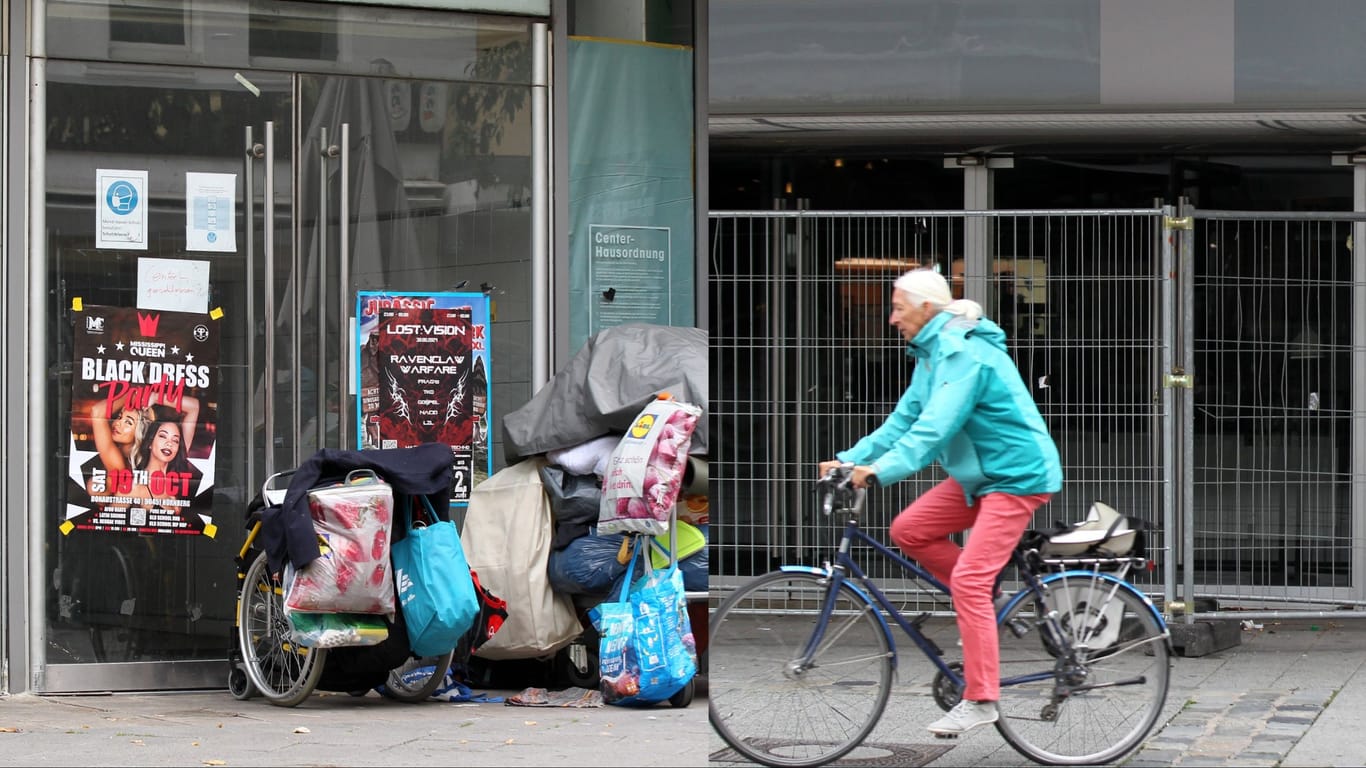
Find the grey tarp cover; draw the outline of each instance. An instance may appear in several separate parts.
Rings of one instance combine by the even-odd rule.
[[[569,448],[605,434],[625,432],[645,405],[663,391],[669,393],[677,400],[700,407],[703,412],[694,431],[689,454],[707,454],[708,372],[708,334],[704,329],[639,323],[629,323],[602,330],[590,337],[570,361],[522,407],[503,417],[504,455],[509,463],[553,450]]]

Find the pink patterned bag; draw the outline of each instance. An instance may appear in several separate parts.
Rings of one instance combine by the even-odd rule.
[[[392,487],[369,470],[352,471],[344,483],[309,491],[309,507],[319,539],[322,555],[286,578],[285,610],[291,612],[382,614],[393,621],[396,608],[394,584],[390,562],[390,532],[393,513]]]

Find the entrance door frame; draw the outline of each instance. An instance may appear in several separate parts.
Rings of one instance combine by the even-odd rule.
[[[8,114],[25,116],[28,128],[7,145],[7,167],[28,167],[23,196],[7,198],[8,221],[26,221],[27,227],[9,228],[7,236],[17,230],[18,238],[5,240],[10,252],[28,257],[8,259],[9,295],[22,285],[26,301],[8,301],[11,332],[9,350],[31,349],[38,360],[51,343],[46,324],[29,319],[30,308],[45,306],[50,300],[46,269],[49,247],[44,237],[25,238],[26,232],[46,232],[46,125],[47,64],[40,26],[32,30],[32,58],[28,59],[27,88],[8,94]],[[0,643],[10,664],[0,667],[0,690],[55,692],[146,689],[150,681],[143,664],[48,664],[45,649],[48,639],[46,610],[50,565],[41,554],[23,558],[25,565],[5,566],[4,616],[29,616],[29,621],[5,621],[7,630]],[[549,164],[549,25],[540,22],[531,24],[535,71],[531,86],[532,158],[535,195],[531,199],[532,232],[531,381],[533,391],[548,380],[551,362],[550,303],[557,290],[549,279],[550,186],[553,180]],[[5,473],[10,509],[27,509],[29,514],[9,515],[4,526],[8,535],[5,555],[20,549],[42,554],[52,512],[50,463],[38,460],[52,452],[51,438],[43,429],[6,429],[11,456],[27,456],[27,461],[11,462]],[[19,365],[10,356],[10,371],[23,367],[24,376],[10,378],[6,384],[7,402],[25,404],[5,413],[12,420],[17,411],[32,425],[43,425],[52,406],[47,365],[35,364],[21,352]],[[213,687],[226,681],[226,645],[223,660],[158,662],[167,668],[156,675],[155,686],[164,689]],[[13,36],[23,39],[29,31],[20,27]],[[295,120],[302,109],[295,92]],[[290,197],[297,206],[297,179]],[[22,671],[11,681],[9,666]],[[289,140],[298,152],[297,132]],[[18,82],[7,75],[6,84]]]

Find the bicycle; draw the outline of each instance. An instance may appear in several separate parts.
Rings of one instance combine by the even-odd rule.
[[[889,700],[899,657],[891,623],[895,623],[937,670],[931,688],[934,701],[945,712],[960,702],[964,686],[961,662],[950,662],[922,627],[930,612],[908,618],[853,558],[854,545],[870,546],[874,558],[897,564],[909,576],[948,596],[947,588],[917,564],[869,536],[858,524],[867,493],[848,482],[853,465],[844,465],[821,478],[824,514],[845,518],[838,550],[823,566],[786,565],[748,582],[721,602],[708,623],[712,652],[709,711],[711,723],[724,742],[745,758],[769,766],[817,766],[842,757],[860,745],[877,724]],[[997,606],[1002,675],[996,729],[1014,750],[1041,764],[1072,765],[1112,762],[1138,747],[1155,725],[1166,700],[1170,671],[1171,639],[1165,621],[1148,597],[1124,579],[1133,567],[1147,567],[1140,531],[1135,553],[1111,556],[1101,548],[1086,556],[1056,556],[1049,535],[1029,530],[1010,557],[1024,585]]]

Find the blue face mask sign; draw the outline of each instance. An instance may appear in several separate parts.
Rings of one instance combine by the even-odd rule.
[[[144,170],[122,169],[96,169],[95,190],[98,205],[96,228],[96,248],[147,250],[148,209],[145,203],[148,186],[148,172]]]
[[[140,201],[135,186],[125,181],[118,181],[109,186],[106,198],[106,204],[113,213],[125,216],[135,211]]]

